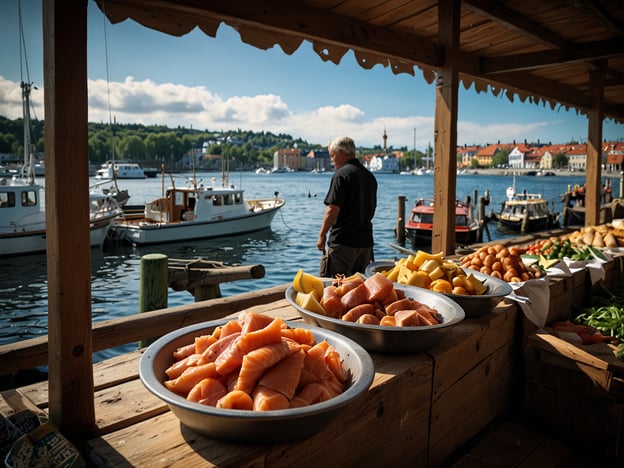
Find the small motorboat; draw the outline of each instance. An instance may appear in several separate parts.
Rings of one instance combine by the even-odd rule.
[[[545,230],[559,226],[559,215],[554,212],[554,202],[551,210],[549,210],[549,201],[544,199],[541,194],[532,194],[525,191],[521,193],[516,193],[514,186],[508,188],[506,192],[507,200],[503,202],[501,209],[497,216],[498,221],[501,226],[507,229],[524,233]]]
[[[132,213],[127,211],[123,217],[116,220],[111,227],[110,236],[113,241],[127,241],[133,244],[156,244],[209,238],[247,233],[269,228],[275,215],[285,204],[285,200],[278,198],[279,192],[275,192],[273,198],[244,200],[244,190],[228,184],[227,175],[223,177],[221,187],[205,186],[194,181],[187,181],[186,187],[177,187],[172,183],[162,196],[146,203],[142,213]]]
[[[137,162],[123,161],[107,161],[101,165],[101,166],[96,172],[95,179],[144,179],[148,176],[143,168]],[[149,177],[155,177],[157,174],[157,170],[151,169],[149,171]]]
[[[411,242],[414,248],[425,245],[431,245],[433,222],[433,218],[435,209],[433,199],[424,198],[420,198],[415,201],[405,227],[406,231],[406,236]],[[479,236],[480,227],[478,221],[473,217],[471,207],[463,201],[456,200],[455,209],[455,239],[457,244],[462,245],[468,245],[476,243]]]

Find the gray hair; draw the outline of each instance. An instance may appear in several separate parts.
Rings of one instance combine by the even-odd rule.
[[[330,142],[328,146],[328,151],[331,153],[340,151],[344,151],[348,155],[354,157],[356,156],[356,150],[354,141],[350,138],[345,136],[346,137],[339,137]]]

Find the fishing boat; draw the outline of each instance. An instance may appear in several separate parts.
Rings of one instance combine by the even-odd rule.
[[[503,202],[501,209],[497,216],[498,221],[501,226],[507,229],[524,233],[545,230],[559,226],[559,214],[554,212],[554,202],[552,209],[549,211],[549,202],[541,194],[529,193],[525,191],[521,193],[517,193],[514,186],[508,187],[506,192],[507,200]]]
[[[269,228],[277,211],[284,206],[286,200],[278,198],[279,192],[275,192],[273,198],[248,200],[244,200],[244,190],[228,183],[228,178],[224,175],[220,186],[206,186],[197,183],[196,179],[186,181],[185,187],[176,187],[172,176],[172,183],[160,197],[145,204],[143,212],[138,214],[128,213],[123,217],[116,220],[111,227],[110,237],[114,242],[125,241],[139,245],[164,243],[209,238],[247,233]]]
[[[406,232],[406,236],[411,242],[414,248],[425,245],[430,245],[432,237],[434,211],[435,211],[433,199],[425,198],[420,198],[415,201],[408,220],[405,226]],[[464,245],[474,244],[479,239],[480,226],[476,219],[473,217],[471,207],[463,201],[456,200],[455,209],[455,239],[457,244]]]
[[[41,204],[41,186],[35,182],[35,171],[34,156],[31,150],[30,123],[30,114],[29,109],[31,84],[22,81],[21,85],[24,104],[24,163],[19,174],[9,179],[0,179],[0,257],[45,252],[46,248],[46,220],[45,212]],[[90,243],[92,247],[102,246],[109,228],[114,218],[122,214],[122,210],[113,198],[104,194],[90,194]]]
[[[107,161],[101,165],[101,167],[96,172],[95,178],[98,179],[145,179],[147,176],[144,169],[137,162],[121,161]],[[150,171],[150,177],[155,177],[158,172]]]

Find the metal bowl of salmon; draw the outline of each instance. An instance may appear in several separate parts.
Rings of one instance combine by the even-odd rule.
[[[367,351],[385,354],[405,354],[421,352],[430,349],[436,345],[448,334],[450,330],[464,319],[465,314],[461,306],[451,299],[439,293],[417,287],[394,283],[394,288],[402,290],[406,297],[422,303],[436,310],[442,318],[442,322],[436,325],[416,326],[387,326],[367,324],[361,324],[331,317],[302,308],[296,302],[296,292],[291,285],[285,292],[287,301],[299,312],[305,322],[337,332],[349,338],[363,346]],[[324,281],[325,287],[331,285],[331,281]]]
[[[224,324],[229,320],[217,320],[197,324],[174,331],[153,342],[142,354],[139,366],[139,376],[146,389],[167,404],[172,412],[180,421],[182,425],[210,438],[228,441],[255,443],[273,443],[301,439],[310,436],[324,428],[335,419],[346,406],[368,390],[374,378],[374,364],[369,354],[359,345],[343,335],[298,321],[288,325],[297,328],[307,328],[311,330],[317,343],[325,341],[335,349],[340,356],[348,378],[345,391],[329,400],[303,407],[266,411],[227,409],[214,407],[190,401],[166,388],[164,382],[168,378],[165,372],[174,362],[173,353],[180,347],[194,343],[195,337],[212,333],[215,328]]]
[[[466,318],[472,318],[484,315],[490,313],[505,297],[513,292],[511,285],[505,281],[475,270],[463,268],[467,275],[472,273],[476,279],[483,283],[486,288],[485,294],[479,295],[467,295],[442,293],[456,302],[463,308]],[[370,264],[367,268],[365,275],[369,276],[377,272],[387,271],[393,267],[396,263],[388,261],[378,261]]]

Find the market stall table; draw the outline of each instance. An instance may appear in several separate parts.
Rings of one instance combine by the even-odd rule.
[[[376,374],[369,392],[351,404],[324,430],[306,439],[288,443],[262,444],[229,443],[207,438],[183,426],[164,403],[146,390],[139,379],[138,364],[141,352],[137,351],[96,364],[94,368],[97,437],[88,440],[83,452],[90,463],[99,466],[215,465],[222,466],[275,466],[323,464],[342,465],[376,465],[392,463],[437,466],[449,457],[453,451],[472,438],[508,407],[512,394],[514,343],[517,309],[515,304],[501,303],[491,314],[462,322],[438,345],[429,351],[410,355],[393,355],[373,354]],[[284,299],[252,308],[288,320],[299,320],[298,313]],[[19,389],[20,393],[44,408],[47,401],[47,381]],[[6,403],[0,402],[0,411],[7,412]]]

